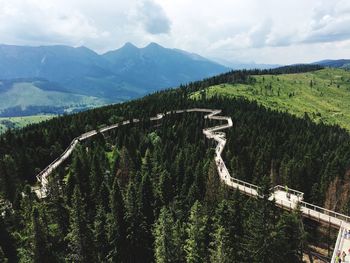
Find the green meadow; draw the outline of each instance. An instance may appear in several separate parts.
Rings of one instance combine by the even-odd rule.
[[[306,113],[310,118],[316,122],[322,122],[328,124],[335,124],[350,130],[350,71],[339,69],[332,69],[329,68],[312,72],[296,74],[270,75],[264,75],[254,76],[250,84],[223,84],[210,87],[203,91],[192,94],[192,98],[195,99],[205,95],[207,98],[214,96],[242,97],[251,101],[255,101],[262,106],[275,110],[289,113],[299,117],[304,117]]]
[[[14,129],[21,128],[30,124],[37,123],[50,119],[54,117],[54,115],[35,115],[35,116],[15,117],[0,117],[0,134],[4,132],[9,128]]]

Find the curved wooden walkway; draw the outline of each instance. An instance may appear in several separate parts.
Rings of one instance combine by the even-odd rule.
[[[303,201],[303,193],[293,189],[288,189],[288,197],[285,187],[277,185],[272,189],[272,193],[269,199],[274,200],[276,205],[287,210],[292,210],[299,206],[303,215],[313,220],[331,225],[331,226],[339,228],[339,232],[333,255],[331,262],[335,262],[335,256],[338,251],[344,251],[347,253],[350,246],[350,234],[348,239],[344,234],[347,229],[350,229],[350,217]],[[224,122],[224,124],[204,129],[203,132],[207,138],[215,140],[217,143],[215,150],[215,160],[221,181],[230,187],[238,189],[240,192],[253,197],[259,198],[259,187],[255,185],[238,179],[231,176],[221,155],[226,144],[226,137],[222,130],[232,127],[233,123],[231,117],[218,116],[222,110],[197,108],[191,109],[177,110],[159,114],[150,118],[150,121],[156,121],[161,119],[165,116],[171,114],[178,114],[186,112],[196,112],[207,113],[204,118]],[[132,122],[127,120],[98,130],[93,130],[85,133],[73,139],[71,143],[63,153],[49,165],[37,175],[37,179],[41,185],[40,190],[36,191],[39,198],[43,198],[47,196],[48,192],[48,177],[57,167],[69,157],[78,143],[94,136],[99,133],[103,133],[131,123]],[[138,123],[139,119],[133,119],[132,123]]]

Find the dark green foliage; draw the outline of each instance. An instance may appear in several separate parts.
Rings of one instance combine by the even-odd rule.
[[[14,201],[16,193],[16,186],[18,178],[17,177],[17,168],[15,163],[12,157],[8,155],[5,155],[3,159],[0,159],[0,188],[3,195],[6,199],[10,201]]]
[[[288,212],[283,213],[277,225],[277,232],[278,246],[277,250],[283,253],[278,256],[283,259],[283,261],[287,263],[302,262],[302,256],[303,256],[300,252],[302,250],[305,239],[305,235],[304,231],[300,218],[301,216],[299,211],[291,213],[286,213]]]
[[[98,205],[97,207],[97,211],[94,223],[94,240],[96,245],[97,257],[98,262],[103,262],[106,260],[108,253],[108,246],[105,244],[108,244],[107,228],[107,224],[106,213],[102,205]]]
[[[83,263],[96,262],[96,254],[95,245],[93,241],[93,235],[89,224],[87,220],[86,207],[82,201],[82,196],[80,192],[79,187],[76,186],[74,190],[70,219],[71,220],[70,227],[70,231],[67,236],[68,246],[69,252],[66,259],[69,262],[81,262]]]
[[[242,241],[244,236],[243,216],[242,205],[239,199],[240,199],[239,194],[235,194],[235,198],[234,201],[228,200],[223,200],[218,204],[215,215],[213,219],[213,228],[211,234],[212,238],[211,249],[210,261],[214,263],[215,262],[223,262],[221,263],[230,262],[242,262],[242,259],[245,258],[244,251],[244,246]]]
[[[233,73],[148,96],[143,99],[59,118],[18,131],[9,131],[0,137],[0,162],[1,198],[14,199],[15,214],[5,216],[0,223],[0,246],[10,262],[33,261],[35,249],[33,245],[34,235],[38,241],[47,240],[47,246],[52,254],[52,260],[73,262],[186,262],[279,262],[285,258],[287,262],[298,262],[303,248],[303,235],[301,218],[298,213],[282,214],[272,201],[267,200],[270,184],[264,183],[263,199],[249,199],[222,186],[213,161],[213,144],[202,135],[202,128],[218,124],[212,121],[205,121],[201,113],[189,113],[169,115],[161,121],[150,123],[147,118],[159,112],[192,107],[221,108],[234,119],[234,127],[227,130],[227,144],[223,156],[233,175],[251,182],[261,182],[265,175],[271,175],[274,184],[285,183],[305,192],[306,199],[323,203],[325,190],[336,176],[342,177],[348,168],[350,156],[350,135],[340,128],[314,124],[306,119],[296,119],[288,115],[266,110],[253,103],[238,99],[213,98],[205,101],[187,100],[191,90],[201,89],[216,82],[227,81],[250,81],[247,71]],[[142,122],[122,127],[81,143],[72,155],[50,179],[50,196],[38,204],[29,187],[24,187],[26,181],[34,183],[36,172],[58,156],[59,148],[64,149],[78,134],[115,119],[139,118]],[[34,207],[38,207],[38,214],[34,222],[32,215]],[[292,72],[306,69],[301,67],[287,70]],[[42,226],[39,231],[35,224]]]
[[[128,250],[127,241],[127,235],[126,231],[127,229],[127,225],[125,219],[125,207],[123,198],[119,186],[118,179],[115,177],[113,185],[111,192],[111,212],[109,216],[109,229],[108,238],[110,246],[110,251],[108,257],[109,261],[114,262],[125,262],[126,260]],[[98,245],[102,245],[99,242]]]
[[[277,209],[273,201],[269,201],[270,191],[270,185],[267,177],[264,177],[262,181],[260,196],[261,194],[263,197],[252,203],[251,209],[252,209],[248,223],[247,247],[248,249],[247,255],[251,262],[278,262],[279,252],[276,250],[279,240],[277,239],[275,226],[277,222]]]
[[[207,220],[208,220],[207,216],[203,213],[203,209],[200,203],[197,200],[192,207],[190,213],[189,221],[186,230],[187,234],[187,238],[185,242],[184,249],[186,253],[186,263],[198,263],[205,262],[207,259],[206,247],[207,225]]]
[[[8,263],[8,259],[5,255],[2,248],[0,246],[0,262],[4,263]]]
[[[154,231],[155,242],[154,245],[154,257],[156,263],[163,263],[174,262],[176,257],[176,246],[175,241],[176,241],[175,237],[176,231],[173,218],[169,210],[165,207],[163,207],[160,212],[159,217],[155,224]]]
[[[38,209],[34,207],[32,218],[33,216],[33,220],[34,242],[34,261],[35,263],[48,262],[53,262],[53,260],[52,255],[50,251],[50,247],[48,245],[47,234],[43,231],[45,231],[45,229],[43,225],[40,221]]]

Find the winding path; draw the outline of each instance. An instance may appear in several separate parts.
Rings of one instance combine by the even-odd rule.
[[[334,227],[339,228],[339,232],[331,263],[335,262],[335,258],[337,251],[347,251],[350,247],[350,240],[345,237],[345,231],[350,228],[350,217],[303,201],[303,193],[292,189],[288,189],[288,194],[283,186],[277,185],[272,189],[272,193],[269,199],[274,200],[276,205],[287,210],[294,210],[299,204],[301,212],[304,216],[316,221],[328,224]],[[235,188],[247,195],[258,198],[260,197],[259,187],[255,185],[238,179],[231,176],[221,155],[224,149],[226,142],[225,133],[220,131],[232,127],[233,123],[231,117],[218,116],[222,110],[197,108],[191,109],[177,110],[159,114],[150,118],[150,121],[157,121],[170,114],[178,114],[186,112],[196,112],[207,113],[204,118],[207,119],[222,121],[227,123],[204,129],[203,132],[207,138],[215,140],[217,143],[215,150],[215,160],[221,181],[230,187]],[[48,177],[55,169],[69,157],[78,143],[94,136],[99,133],[103,133],[131,123],[132,122],[127,120],[98,130],[93,130],[83,134],[73,139],[71,143],[63,153],[36,176],[41,185],[40,190],[35,191],[40,199],[47,196],[48,192]],[[139,119],[133,119],[132,123],[138,123]]]

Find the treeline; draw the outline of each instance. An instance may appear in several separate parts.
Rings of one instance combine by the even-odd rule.
[[[269,75],[292,74],[308,72],[319,70],[324,68],[320,65],[301,64],[297,65],[285,66],[273,69],[266,69],[260,70],[262,69],[242,70],[235,70],[225,73],[209,78],[205,79],[201,81],[194,82],[184,86],[180,87],[185,88],[192,92],[200,90],[214,85],[218,85],[224,83],[229,83],[233,84],[236,83],[240,83],[244,84],[249,83],[254,80],[254,79],[249,76],[256,75]]]
[[[50,177],[49,196],[46,200],[39,202],[28,186],[23,194],[19,194],[14,203],[15,213],[8,212],[0,224],[1,237],[0,242],[0,261],[19,262],[200,262],[288,262],[302,262],[302,255],[305,238],[300,214],[296,212],[282,212],[268,199],[270,184],[268,177],[264,177],[261,181],[263,199],[247,199],[236,192],[225,188],[220,182],[213,159],[213,144],[205,139],[201,130],[209,124],[204,121],[202,114],[183,114],[166,117],[161,125],[145,122],[136,127],[123,128],[113,131],[107,136],[101,136],[85,143],[76,149],[67,169],[62,168]]]
[[[25,108],[20,107],[22,106],[14,106],[16,107],[12,107],[4,109],[0,111],[0,117],[10,117],[27,116],[31,116],[41,114],[55,114],[60,115],[65,113],[65,109],[64,107],[46,106],[28,106]]]

